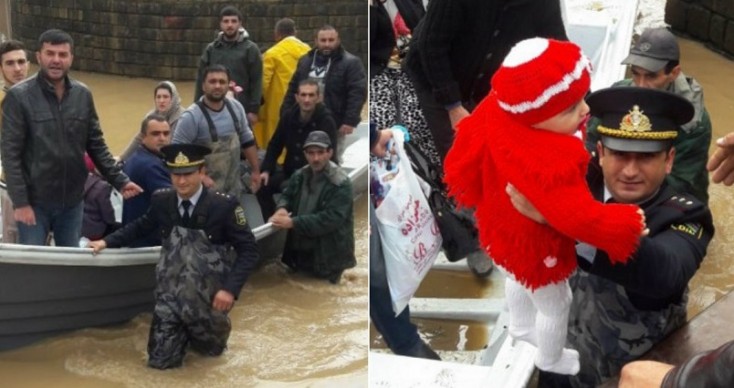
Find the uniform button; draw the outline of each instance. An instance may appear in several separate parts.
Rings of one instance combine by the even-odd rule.
[[[484,73],[480,73],[477,77],[477,80],[481,80],[484,76]]]
[[[492,58],[493,54],[493,53],[490,52],[490,53],[485,56],[486,61],[487,60],[490,60]]]
[[[301,148],[301,143],[296,143],[296,147],[299,148]]]
[[[493,37],[497,37],[500,33],[500,32],[499,28],[498,30],[495,30],[493,34]]]

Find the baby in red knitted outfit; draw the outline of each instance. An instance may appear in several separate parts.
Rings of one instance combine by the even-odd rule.
[[[535,363],[542,370],[563,374],[575,374],[579,371],[578,351],[564,348],[572,294],[567,280],[576,267],[575,241],[582,241],[607,252],[612,261],[624,264],[634,251],[645,228],[643,212],[635,205],[603,204],[593,199],[585,180],[589,156],[580,137],[573,136],[579,129],[583,132],[589,109],[583,99],[590,86],[590,63],[576,44],[533,37],[514,46],[492,79],[492,91],[469,116],[460,122],[454,143],[445,160],[445,181],[459,205],[474,208],[481,242],[500,270],[506,274],[505,294],[510,314],[510,334],[515,338],[529,342],[538,347]],[[548,224],[539,224],[518,213],[505,192],[509,183],[518,189],[543,215]]]

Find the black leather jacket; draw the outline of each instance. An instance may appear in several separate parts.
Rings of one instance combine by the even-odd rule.
[[[56,98],[53,86],[37,74],[9,89],[3,102],[2,137],[0,141],[0,154],[9,194],[15,207],[40,204],[67,207],[75,205],[83,200],[83,190],[87,175],[84,159],[85,151],[89,154],[102,176],[116,188],[121,189],[130,179],[116,166],[104,140],[91,93],[85,85],[67,77],[65,93],[61,101]]]
[[[673,369],[666,375],[660,388],[697,387],[721,388],[734,386],[734,354],[734,340],[715,350],[698,354],[683,364]]]

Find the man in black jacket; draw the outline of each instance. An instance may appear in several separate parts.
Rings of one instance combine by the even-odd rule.
[[[344,137],[352,133],[361,120],[361,111],[367,97],[367,80],[364,66],[359,58],[350,53],[343,48],[337,31],[333,26],[325,25],[317,32],[316,47],[299,59],[296,71],[291,79],[283,102],[281,106],[281,117],[294,106],[296,93],[300,82],[305,79],[314,79],[320,86],[320,91],[325,105],[331,111],[338,129],[337,143],[335,148],[338,160],[344,150]]]
[[[275,212],[275,202],[272,195],[281,192],[286,182],[294,172],[307,164],[302,149],[307,136],[312,132],[318,130],[325,132],[329,135],[332,144],[336,144],[337,132],[335,123],[329,110],[320,101],[319,84],[314,80],[306,79],[300,82],[296,96],[297,104],[288,109],[281,118],[274,134],[270,141],[261,169],[262,188],[256,193],[262,210],[263,219],[267,220]],[[285,148],[286,154],[282,170],[277,167],[276,162]],[[335,151],[331,160],[337,163]]]
[[[256,267],[258,260],[256,241],[246,221],[244,210],[236,199],[228,195],[209,191],[202,185],[204,158],[210,151],[207,147],[193,144],[174,144],[161,148],[171,175],[173,189],[167,188],[156,191],[151,199],[151,205],[146,214],[112,234],[89,244],[95,254],[107,247],[121,247],[154,232],[162,237],[161,258],[156,268],[156,303],[148,342],[149,366],[159,370],[181,366],[188,345],[203,355],[218,356],[225,350],[231,327],[228,315],[246,280]]]
[[[527,38],[540,37],[567,40],[558,0],[516,0],[496,1],[474,0],[431,0],[424,18],[413,32],[413,40],[404,66],[412,79],[425,117],[434,139],[438,153],[442,161],[453,142],[453,129],[460,119],[468,115],[475,105],[485,97],[490,88],[490,79],[514,44]]]
[[[56,246],[78,246],[81,233],[83,206],[83,188],[88,174],[83,157],[86,150],[103,177],[122,193],[123,197],[129,198],[141,192],[141,188],[130,180],[116,165],[105,143],[91,93],[84,84],[70,78],[68,74],[73,58],[73,40],[66,32],[53,29],[40,34],[37,56],[40,69],[36,75],[8,90],[2,106],[3,114],[0,152],[9,194],[14,206],[14,217],[18,226],[18,243],[32,245],[45,245],[50,229],[53,233]]]

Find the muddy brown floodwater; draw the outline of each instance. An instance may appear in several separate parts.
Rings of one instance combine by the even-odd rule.
[[[734,288],[734,213],[734,187],[711,184],[709,188],[710,200],[716,231],[700,269],[690,282],[688,313],[690,319]],[[711,117],[713,128],[713,141],[734,129],[734,61],[708,49],[698,42],[680,38],[682,72],[696,79],[703,87],[705,105]],[[458,321],[415,319],[422,337],[428,341],[435,350],[480,350],[486,345],[489,334],[485,323]],[[442,271],[431,271],[422,284],[417,295],[424,297],[457,298],[475,298],[481,295],[493,295],[496,284],[475,279],[468,272],[459,274]],[[372,328],[370,345],[374,348],[386,348],[378,333]],[[717,147],[712,143],[710,153]]]
[[[327,282],[289,274],[277,263],[268,264],[251,276],[231,314],[233,327],[227,351],[219,358],[205,358],[192,354],[187,355],[183,368],[162,372],[146,368],[146,346],[151,314],[142,314],[124,325],[83,330],[67,334],[24,348],[0,353],[0,386],[5,387],[217,387],[238,387],[265,386],[272,387],[317,386],[363,387],[367,385],[368,304],[367,229],[367,201],[365,196],[355,203],[355,239],[357,248],[357,266],[345,272],[341,284],[334,286]],[[72,76],[87,84],[92,91],[106,140],[113,154],[119,154],[138,131],[144,114],[153,107],[153,88],[158,80],[130,78],[72,71]],[[193,82],[177,82],[185,108],[191,103],[193,96]]]

